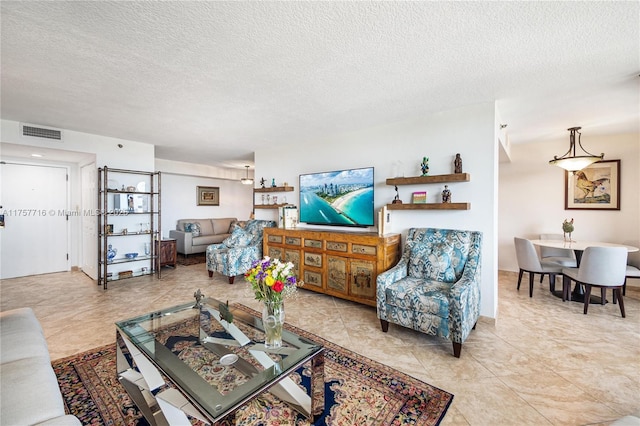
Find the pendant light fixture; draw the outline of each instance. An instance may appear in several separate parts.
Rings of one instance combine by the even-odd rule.
[[[582,147],[580,139],[581,135],[579,131],[582,127],[573,127],[566,130],[570,131],[570,148],[562,157],[554,156],[554,159],[549,161],[549,164],[558,166],[568,171],[574,172],[583,169],[591,164],[601,160],[605,157],[603,152],[599,157],[588,152]],[[585,155],[576,155],[576,142],[575,138],[576,132],[578,135],[578,145]]]
[[[249,177],[249,165],[246,165],[246,177],[242,178],[241,179],[241,183],[245,185],[252,185],[254,181],[253,179]]]

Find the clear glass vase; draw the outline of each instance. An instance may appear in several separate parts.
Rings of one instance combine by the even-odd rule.
[[[271,301],[264,301],[262,316],[265,332],[265,347],[272,349],[282,347],[282,331],[285,318],[284,303],[281,301],[277,302]]]

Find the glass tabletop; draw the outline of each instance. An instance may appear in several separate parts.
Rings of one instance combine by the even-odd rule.
[[[116,323],[117,329],[187,396],[194,405],[212,421],[217,421],[280,381],[303,364],[322,352],[323,346],[283,329],[283,347],[275,349],[267,349],[264,345],[265,334],[261,318],[211,298],[204,298],[197,307],[193,302],[176,306],[122,321]],[[307,412],[308,407],[301,410]]]

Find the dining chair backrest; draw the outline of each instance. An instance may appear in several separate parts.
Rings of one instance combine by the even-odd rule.
[[[587,247],[584,251],[578,273],[578,281],[588,284],[592,284],[602,286],[620,286],[624,284],[626,271],[626,265],[628,253],[626,248],[622,247]]]
[[[565,257],[575,259],[575,254],[573,250],[560,248],[540,246],[540,255],[543,261],[545,257]],[[540,240],[555,240],[564,241],[564,238],[563,234],[540,234]]]
[[[518,265],[520,269],[528,271],[541,271],[542,267],[534,246],[529,240],[522,238],[514,237],[514,241]]]

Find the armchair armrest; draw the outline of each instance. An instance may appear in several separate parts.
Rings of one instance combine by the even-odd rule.
[[[385,319],[387,318],[386,307],[386,288],[395,282],[400,280],[408,275],[408,256],[403,256],[395,266],[379,274],[376,279],[376,297],[377,313],[379,318]]]
[[[481,297],[480,290],[481,268],[480,256],[469,260],[466,265],[461,278],[453,285],[449,294],[450,312],[450,328],[453,332],[452,341],[460,343],[466,339],[475,325],[480,315],[480,309]]]

